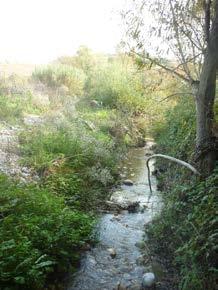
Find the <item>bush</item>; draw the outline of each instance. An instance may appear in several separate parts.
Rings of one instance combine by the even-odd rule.
[[[45,67],[36,69],[32,76],[33,76],[33,79],[41,82],[51,88],[57,89],[63,85],[67,87],[69,91],[69,94],[73,96],[82,96],[86,77],[82,70],[79,69],[71,66],[63,65],[52,65]]]
[[[53,161],[63,158],[71,168],[75,170],[81,170],[99,163],[103,167],[107,166],[113,168],[115,165],[115,160],[113,160],[113,156],[112,154],[115,144],[111,138],[100,132],[92,132],[88,129],[86,129],[84,124],[78,129],[72,125],[56,128],[52,126],[48,126],[36,128],[28,132],[21,133],[20,140],[22,147],[22,153],[24,156],[27,165],[33,165],[38,170],[51,165]]]
[[[95,99],[101,103],[102,102],[104,106],[111,107],[116,107],[122,110],[130,113],[142,109],[144,100],[143,93],[143,86],[141,76],[141,74],[136,74],[132,67],[126,67],[119,64],[113,63],[105,66],[98,67],[91,75],[88,85],[86,89],[90,98]]]
[[[22,119],[23,115],[23,110],[22,105],[17,98],[15,99],[10,99],[9,97],[5,96],[0,96],[0,121],[5,121],[10,123],[14,123],[14,122]]]
[[[159,123],[153,127],[153,134],[156,141],[158,145],[159,152],[183,159],[187,161],[191,156],[194,148],[195,132],[195,108],[194,101],[188,97],[184,97],[184,99],[180,99],[177,105],[172,109],[167,110],[165,113],[165,120],[161,124]]]
[[[216,195],[218,188],[218,167],[214,173],[206,180],[201,182],[197,181],[192,181],[190,185],[184,184],[175,186],[175,188],[169,192],[164,192],[164,208],[160,216],[156,218],[147,231],[152,243],[158,240],[159,245],[156,251],[171,260],[178,269],[180,276],[180,282],[179,289],[184,290],[208,290],[215,289],[216,269],[216,261],[215,257],[216,247],[216,239],[217,235],[216,230]]]
[[[180,280],[179,290],[210,290],[215,289],[215,214],[216,208],[215,197],[218,187],[218,167],[208,179],[201,181],[192,176],[187,170],[175,165],[159,159],[155,165],[163,171],[158,176],[159,185],[162,186],[164,206],[160,214],[147,229],[150,240],[155,246],[153,249],[158,255],[162,255],[170,261],[178,269]],[[157,145],[156,152],[165,154],[189,161],[194,151],[195,127],[195,114],[194,103],[191,99],[180,100],[174,108],[167,112],[166,118],[165,122],[154,129]]]
[[[34,114],[40,114],[46,110],[45,104],[39,102],[37,97],[35,96],[27,82],[27,80],[19,77],[15,75],[11,75],[10,77],[1,77],[0,80],[0,121],[3,121],[14,124],[17,123],[21,123],[24,115],[29,113]]]
[[[39,114],[37,113],[42,113],[45,108],[39,105],[33,104],[32,99],[32,95],[30,92],[26,92],[26,94],[24,95],[6,96],[8,95],[0,95],[0,121],[3,121],[14,124],[17,123],[21,123],[23,120],[24,115],[27,113],[34,113]]]
[[[45,189],[40,189],[36,186],[15,184],[4,176],[0,176],[0,212],[1,216],[0,231],[0,281],[1,289],[44,289],[45,284],[48,274],[54,271],[59,272],[67,272],[69,265],[78,261],[78,253],[79,249],[90,237],[90,233],[92,228],[93,220],[90,216],[84,214],[77,211],[72,211],[65,206],[63,198],[50,193]]]
[[[63,124],[58,127],[54,126],[39,127],[27,132],[22,132],[20,136],[21,150],[23,157],[23,161],[26,165],[34,167],[42,178],[43,184],[49,188],[56,194],[64,196],[69,201],[72,207],[89,209],[95,207],[98,202],[105,198],[107,192],[106,188],[115,182],[117,175],[116,162],[119,158],[121,149],[116,149],[116,145],[111,137],[98,130],[92,131],[83,124],[78,125],[78,130],[76,124]]]

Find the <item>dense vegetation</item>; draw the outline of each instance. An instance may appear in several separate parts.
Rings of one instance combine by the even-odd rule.
[[[64,198],[60,196],[57,196],[45,189],[31,185],[26,185],[15,183],[3,176],[0,177],[1,203],[0,209],[1,213],[0,238],[1,243],[0,252],[1,261],[0,264],[0,281],[1,289],[43,289],[48,274],[54,271],[59,272],[67,271],[69,266],[75,266],[78,259],[78,251],[89,238],[92,228],[93,218],[78,211],[73,211],[65,205]]]
[[[157,145],[156,152],[179,158],[194,165],[202,176],[198,179],[182,168],[165,160],[157,162],[159,187],[163,192],[164,207],[160,215],[148,229],[149,236],[156,246],[155,250],[159,255],[164,254],[166,259],[170,261],[178,271],[178,284],[174,287],[184,290],[192,289],[205,290],[216,289],[215,278],[215,252],[216,248],[215,241],[217,234],[215,230],[215,213],[216,209],[215,196],[218,188],[217,171],[218,149],[217,144],[217,94],[218,42],[218,1],[159,0],[129,0],[127,8],[122,11],[123,21],[126,31],[124,45],[146,65],[154,65],[177,77],[190,90],[186,94],[184,89],[180,90],[180,99],[174,108],[170,107],[166,110],[164,121],[157,124],[152,128]],[[167,61],[163,55],[167,55],[172,54],[171,61]],[[146,20],[149,13],[153,20],[148,24]],[[189,99],[190,94],[193,98]]]
[[[173,156],[192,163],[195,145],[195,108],[193,98],[188,94],[189,88],[156,66],[149,67],[138,58],[129,57],[121,54],[115,56],[95,55],[87,48],[81,47],[75,56],[60,58],[48,66],[37,68],[29,79],[16,76],[0,78],[0,128],[16,127],[19,137],[19,146],[20,166],[30,167],[38,178],[37,182],[21,182],[1,174],[0,182],[0,288],[4,290],[31,289],[35,290],[60,288],[59,282],[66,272],[77,267],[81,252],[89,242],[96,240],[91,233],[96,220],[98,208],[103,205],[111,187],[119,183],[118,162],[124,157],[129,146],[143,146],[145,137],[154,137],[157,143],[156,152]],[[165,257],[174,265],[181,278],[175,287],[184,290],[212,290],[214,286],[215,268],[215,195],[218,186],[217,169],[205,180],[199,180],[184,169],[167,161],[157,161],[159,187],[163,192],[164,207],[161,213],[147,229],[154,252]],[[30,114],[37,115],[39,122],[35,124],[26,123],[25,119]]]
[[[147,230],[151,242],[154,246],[153,251],[159,255],[164,256],[165,260],[170,260],[174,267],[178,272],[179,278],[175,287],[183,290],[187,290],[191,289],[196,290],[215,289],[215,277],[216,271],[215,266],[216,236],[216,205],[215,198],[218,188],[218,168],[205,180],[200,180],[192,175],[184,169],[177,165],[163,161],[157,160],[157,166],[159,173],[158,178],[163,197],[164,205],[162,212],[150,226]],[[160,126],[154,128],[154,134],[156,139],[157,145],[156,151],[165,154],[173,156],[189,162],[193,159],[195,131],[195,113],[193,100],[186,97],[178,102],[174,108],[166,112],[166,118],[164,123]]]
[[[29,79],[15,76],[1,78],[0,87],[0,109],[1,127],[6,129],[11,125],[15,126],[19,139],[20,166],[28,166],[39,177],[37,182],[21,182],[1,175],[0,184],[1,189],[0,258],[0,289],[45,289],[55,284],[58,289],[61,276],[76,266],[85,243],[93,241],[92,230],[98,208],[102,205],[112,186],[119,182],[118,162],[123,158],[128,146],[143,145],[145,136],[149,134],[148,124],[160,121],[167,104],[163,103],[152,105],[165,96],[166,91],[171,92],[171,84],[176,82],[171,78],[167,78],[163,86],[162,79],[158,71],[138,71],[132,59],[123,55],[111,57],[94,55],[83,46],[74,57],[62,57],[49,66],[37,68]],[[24,121],[29,116],[36,115],[39,121],[33,124]],[[167,103],[172,105],[174,101]]]

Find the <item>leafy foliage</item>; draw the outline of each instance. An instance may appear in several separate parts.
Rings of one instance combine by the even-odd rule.
[[[39,173],[47,187],[55,193],[65,196],[72,206],[89,208],[94,207],[96,203],[104,198],[106,193],[105,189],[116,180],[117,175],[116,166],[116,162],[120,155],[121,149],[115,150],[116,145],[112,138],[101,131],[92,131],[86,127],[86,123],[82,124],[77,128],[78,121],[74,120],[75,123],[63,124],[58,127],[54,124],[49,126],[38,128],[21,134],[20,138],[22,146],[22,153],[24,157],[24,163],[29,166],[33,166]]]
[[[103,105],[111,107],[119,107],[122,109],[130,112],[140,110],[143,106],[144,99],[143,92],[143,85],[142,74],[136,74],[133,68],[123,66],[118,63],[111,63],[104,67],[97,68],[91,77],[90,86],[87,88],[89,92],[89,96],[103,103]]]
[[[0,122],[4,121],[10,123],[10,124],[21,123],[25,114],[28,113],[39,114],[43,112],[46,108],[41,103],[37,101],[33,92],[28,85],[26,80],[15,75],[8,77],[0,77]]]
[[[218,174],[217,168],[212,175],[205,180],[197,180],[184,170],[173,164],[168,164],[164,161],[158,161],[157,166],[163,172],[159,174],[159,186],[162,186],[164,206],[161,213],[147,230],[151,240],[157,247],[154,251],[170,259],[178,269],[181,278],[179,285],[179,289],[184,290],[192,289],[197,290],[214,289],[215,285],[215,252],[216,246],[215,242],[216,232],[215,226],[216,222],[215,214],[216,210],[215,196],[218,188]],[[157,142],[157,151],[163,153],[177,157],[182,159],[188,161],[194,149],[194,134],[195,130],[194,121],[195,116],[193,102],[187,99],[181,102],[167,113],[166,121],[161,127],[155,128],[155,134]],[[158,239],[158,245],[154,242]]]
[[[153,127],[153,132],[154,136],[157,141],[158,145],[158,149],[162,152],[167,154],[167,151],[171,155],[175,157],[185,159],[187,162],[193,152],[195,133],[195,109],[193,100],[188,96],[183,96],[183,99],[179,99],[178,104],[172,109],[167,110],[165,113],[165,121],[161,123],[156,123]]]
[[[79,212],[70,210],[64,203],[64,199],[60,196],[56,196],[45,189],[40,189],[36,186],[15,184],[4,176],[0,176],[0,189],[1,193],[0,198],[1,203],[0,210],[1,217],[0,230],[0,239],[1,243],[0,250],[0,281],[1,289],[43,289],[48,273],[53,272],[56,267],[56,271],[66,271],[69,264],[75,263],[78,258],[78,250],[89,237],[92,227],[93,219],[89,216]]]
[[[88,49],[81,47],[75,57],[63,57],[58,60],[59,64],[37,69],[28,84],[33,90],[24,89],[22,93],[13,92],[9,81],[1,87],[0,108],[1,120],[9,121],[21,119],[25,113],[32,112],[41,113],[39,106],[34,106],[33,93],[36,88],[40,96],[46,99],[46,115],[41,116],[41,122],[35,126],[27,125],[21,130],[19,134],[21,162],[36,171],[40,178],[38,185],[22,185],[11,181],[2,176],[0,180],[0,209],[1,219],[0,228],[1,232],[0,237],[0,288],[5,290],[18,289],[43,289],[55,273],[66,272],[71,261],[74,266],[79,257],[81,247],[90,237],[93,221],[91,214],[105,199],[111,186],[117,184],[119,177],[117,163],[124,155],[127,146],[143,145],[145,136],[149,133],[148,124],[155,122],[161,123],[163,119],[163,113],[167,107],[175,104],[175,100],[171,99],[163,103],[158,102],[167,93],[172,93],[170,87],[176,87],[176,83],[172,78],[164,77],[164,83],[160,71],[142,69],[138,70],[131,58],[123,55],[115,56],[94,56]],[[83,213],[88,211],[89,215]]]

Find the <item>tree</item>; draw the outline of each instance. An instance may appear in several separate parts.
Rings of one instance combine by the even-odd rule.
[[[92,70],[96,63],[95,57],[91,50],[91,49],[87,48],[89,47],[84,46],[80,46],[78,50],[77,51],[75,59],[75,65],[80,68],[86,73],[89,73],[91,69]]]
[[[207,175],[211,173],[215,165],[217,157],[217,141],[212,130],[214,119],[214,105],[216,85],[216,73],[218,65],[218,0],[149,0],[132,0],[129,6],[122,14],[126,29],[126,38],[123,43],[127,44],[130,51],[142,59],[146,63],[158,66],[179,78],[190,86],[195,97],[196,109],[196,142],[195,159],[202,174]],[[170,61],[166,58],[172,58],[175,61]]]
[[[87,75],[95,66],[96,64],[96,57],[91,50],[87,47],[82,45],[78,49],[75,56],[64,56],[60,57],[57,59],[57,63],[61,63],[60,64],[73,66],[83,70]]]

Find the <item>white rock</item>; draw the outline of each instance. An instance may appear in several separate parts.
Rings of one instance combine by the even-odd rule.
[[[142,278],[142,286],[145,287],[150,287],[154,285],[155,283],[155,279],[156,281],[154,273],[150,272],[147,273],[145,273]]]
[[[115,249],[111,248],[108,248],[107,250],[109,253],[111,257],[111,258],[115,258],[116,257],[116,253]]]
[[[126,185],[131,186],[133,185],[133,181],[129,179],[127,179],[122,182]]]

